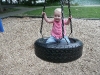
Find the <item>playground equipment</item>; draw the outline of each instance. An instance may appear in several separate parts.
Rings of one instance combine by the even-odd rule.
[[[45,39],[42,34],[43,20],[43,14],[42,16],[42,20],[41,25],[40,32],[42,36],[42,38],[37,39],[34,44],[35,46],[35,52],[36,56],[37,56],[42,59],[46,61],[57,63],[64,63],[73,61],[81,57],[82,56],[83,44],[81,41],[75,38],[71,38],[69,37],[69,39],[71,43],[70,44],[64,43],[51,43],[47,44],[46,41],[48,38],[49,37],[45,37]],[[64,32],[64,28],[63,25],[64,27],[63,20],[63,0],[60,0],[62,13],[62,38],[64,38],[64,33],[63,30]],[[69,18],[71,16],[70,5],[70,1],[68,0],[68,4],[69,14]],[[71,32],[69,36],[72,34],[73,30],[72,32],[72,22],[70,18],[70,24]],[[46,0],[45,0],[44,7],[43,6],[43,11],[45,11],[45,6]]]
[[[2,24],[2,20],[0,18],[0,32],[4,32],[4,29]]]

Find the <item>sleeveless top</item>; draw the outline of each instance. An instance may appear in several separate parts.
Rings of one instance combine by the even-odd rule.
[[[57,39],[61,39],[62,37],[62,20],[61,20],[58,22],[54,21],[53,23],[52,32],[51,30],[51,35]],[[64,20],[64,35],[66,35],[65,24],[67,21],[68,20]]]

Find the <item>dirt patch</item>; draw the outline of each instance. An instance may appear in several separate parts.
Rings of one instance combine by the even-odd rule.
[[[100,75],[100,20],[88,20],[76,19],[72,19],[73,25],[73,37],[81,40],[84,44],[83,52],[82,57],[75,61],[67,63],[59,63],[59,64],[48,62],[42,60],[37,57],[36,56],[34,52],[34,42],[39,38],[41,38],[41,34],[39,32],[41,23],[41,19],[39,18],[31,18],[25,17],[27,18],[7,18],[2,20],[4,27],[5,31],[4,33],[0,33],[0,75]],[[49,23],[44,22],[43,29],[43,34],[45,37],[50,36],[50,33],[52,25],[48,24]],[[67,26],[67,34],[71,33],[70,32],[70,26]]]

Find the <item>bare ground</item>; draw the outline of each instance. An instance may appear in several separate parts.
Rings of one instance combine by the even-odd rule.
[[[39,38],[41,38],[41,36],[39,32],[41,23],[41,19],[39,18],[31,18],[25,17],[27,18],[7,18],[2,20],[4,27],[5,31],[4,33],[0,33],[0,75],[100,75],[100,20],[90,20],[76,19],[72,19],[73,25],[73,37],[81,40],[84,44],[83,52],[82,57],[75,61],[67,63],[60,63],[58,64],[44,61],[37,57],[34,52],[34,42]],[[43,32],[44,36],[50,36],[51,25],[50,25],[45,22],[44,23]],[[68,26],[67,28],[67,32],[69,35],[70,31],[70,26]]]

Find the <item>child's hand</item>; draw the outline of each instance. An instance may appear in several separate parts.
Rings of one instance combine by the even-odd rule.
[[[70,16],[69,19],[72,19],[72,16]]]
[[[44,12],[42,12],[42,15],[46,15],[46,13]]]

